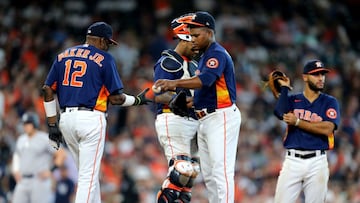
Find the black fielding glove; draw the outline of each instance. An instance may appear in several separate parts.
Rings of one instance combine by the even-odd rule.
[[[134,106],[139,105],[145,105],[143,104],[147,105],[149,101],[150,102],[153,102],[150,99],[146,98],[145,94],[146,96],[146,94],[149,90],[149,88],[144,89],[141,93],[140,93],[136,96],[135,97],[135,103],[133,104]]]
[[[53,123],[55,124],[48,124],[49,136],[50,143],[57,151],[60,147],[60,144],[63,140],[62,134],[57,124],[58,123]]]
[[[184,117],[188,117],[189,116],[188,107],[187,109],[186,95],[185,91],[180,91],[169,103],[169,107],[172,112],[177,115]]]

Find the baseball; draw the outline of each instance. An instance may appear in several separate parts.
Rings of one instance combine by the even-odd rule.
[[[160,93],[161,91],[161,87],[156,87],[154,84],[152,87],[153,92],[156,93]]]

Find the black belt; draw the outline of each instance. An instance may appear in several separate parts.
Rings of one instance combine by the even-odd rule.
[[[321,150],[320,153],[321,154],[318,154],[315,152],[307,154],[300,154],[295,152],[287,151],[287,155],[290,156],[292,156],[303,159],[307,159],[315,157],[319,155],[323,155],[325,154],[325,150]]]
[[[33,178],[35,176],[32,174],[23,174],[22,177],[25,178]]]
[[[61,113],[67,112],[66,111],[66,109],[69,108],[80,111],[93,111],[93,108],[83,107],[64,107],[66,108],[61,108]]]
[[[216,111],[216,109],[204,109],[202,110],[195,110],[195,114],[198,119],[200,119],[207,115],[212,113]]]

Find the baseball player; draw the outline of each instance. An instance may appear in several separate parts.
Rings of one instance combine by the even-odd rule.
[[[63,135],[65,141],[75,160],[78,170],[78,185],[75,200],[76,203],[97,203],[101,202],[100,192],[99,175],[101,160],[103,154],[106,131],[106,113],[109,101],[112,105],[130,106],[147,104],[150,101],[145,96],[148,88],[136,96],[128,95],[123,92],[123,85],[118,73],[114,58],[108,52],[109,46],[118,43],[112,37],[112,30],[111,26],[104,22],[96,22],[88,27],[87,31],[85,44],[71,47],[59,54],[54,61],[43,87],[44,93],[44,106],[46,115],[48,120],[50,140],[54,141],[54,147],[58,148]],[[60,115],[59,126],[57,123],[57,105],[53,95],[56,93],[60,109]]]
[[[200,170],[198,162],[192,156],[196,150],[192,142],[196,141],[196,132],[199,124],[193,110],[189,110],[189,117],[184,117],[174,114],[170,109],[168,104],[176,94],[175,92],[164,92],[155,95],[155,102],[157,102],[157,114],[155,122],[155,126],[159,141],[164,150],[164,152],[169,164],[168,176],[164,182],[161,189],[158,194],[157,199],[157,203],[190,202],[191,198],[191,189],[193,182]],[[190,15],[188,14],[175,19],[170,23],[174,34],[174,38],[179,40],[175,50],[167,50],[163,51],[161,57],[154,66],[154,81],[161,79],[167,79],[171,80],[183,78],[189,78],[194,76],[197,65],[197,61],[191,60],[196,54],[192,49],[191,38],[189,30],[186,24],[182,23]],[[188,107],[192,107],[192,91],[187,90],[187,94],[189,97]]]
[[[322,93],[325,81],[325,74],[329,71],[320,60],[313,60],[306,63],[303,72],[304,89],[302,93],[288,95],[288,88],[290,81],[278,80],[281,86],[281,93],[276,105],[274,113],[281,120],[287,123],[288,127],[283,141],[286,149],[286,156],[278,179],[275,196],[275,203],[294,203],[303,189],[306,203],[315,202],[325,202],[329,177],[329,171],[326,151],[334,147],[334,132],[339,125],[340,119],[340,114],[338,101],[332,96]]]
[[[190,27],[191,36],[194,50],[199,50],[202,55],[198,65],[198,69],[195,76],[188,79],[167,80],[165,79],[157,80],[154,85],[163,91],[173,90],[177,87],[195,89],[194,96],[194,102],[195,112],[200,124],[198,130],[198,146],[201,170],[208,192],[208,198],[210,203],[227,203],[234,202],[234,175],[237,147],[241,121],[241,114],[235,103],[236,101],[236,89],[234,67],[233,62],[229,54],[220,44],[215,41],[215,20],[209,13],[200,11],[195,13],[189,22],[186,22]]]
[[[66,156],[63,150],[56,151],[49,145],[48,134],[45,132],[38,130],[39,126],[39,117],[33,112],[26,112],[22,117],[24,132],[17,140],[12,162],[12,173],[16,181],[16,184],[13,196],[12,203],[47,203],[51,202],[52,186],[51,178],[52,174],[51,169],[54,165],[59,166],[63,165]]]

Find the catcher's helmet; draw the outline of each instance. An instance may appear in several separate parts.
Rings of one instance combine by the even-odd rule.
[[[40,124],[39,118],[37,114],[33,112],[28,112],[24,113],[22,117],[22,121],[24,124],[29,123],[34,124],[32,125],[36,128],[39,128]]]
[[[179,38],[179,39],[187,41],[191,41],[191,38],[189,29],[187,24],[185,24],[191,20],[194,14],[192,13],[188,13],[190,14],[186,14],[174,19],[171,23],[171,27],[175,36],[174,37],[175,39]]]

